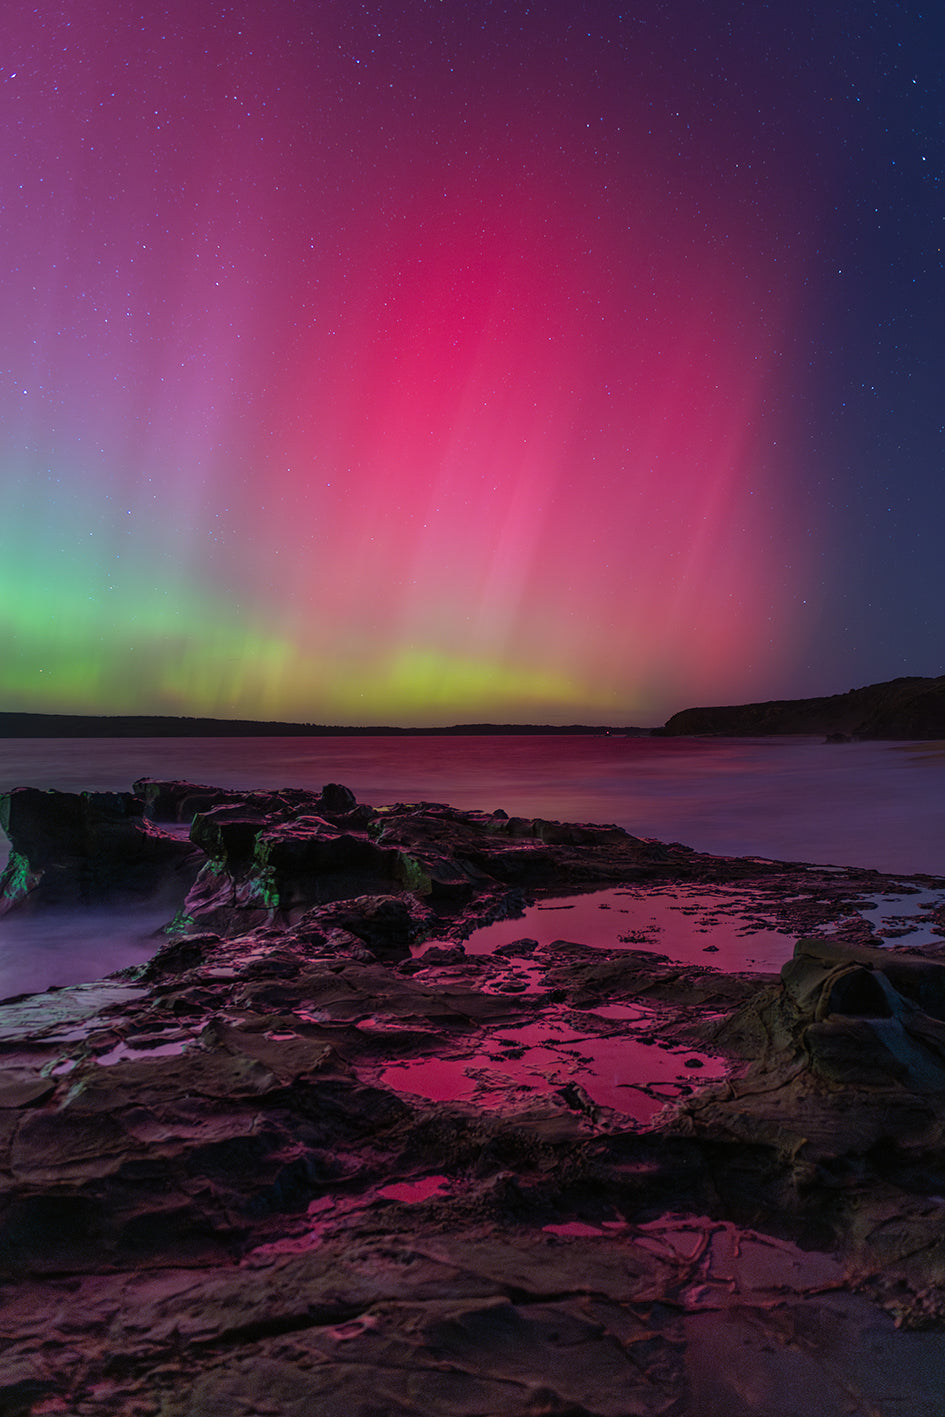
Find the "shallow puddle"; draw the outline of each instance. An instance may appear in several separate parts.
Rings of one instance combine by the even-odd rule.
[[[750,889],[676,886],[666,889],[651,886],[646,888],[622,887],[540,902],[513,920],[504,920],[475,931],[464,944],[468,954],[487,954],[524,937],[536,940],[541,947],[563,939],[606,950],[620,949],[651,950],[677,963],[708,965],[724,972],[776,972],[793,954],[796,937],[779,931],[763,914],[764,906]]]
[[[386,1067],[381,1078],[383,1085],[435,1101],[473,1102],[486,1107],[503,1105],[513,1099],[525,1106],[530,1094],[546,1094],[570,1087],[574,1095],[566,1100],[578,1110],[606,1107],[645,1125],[665,1103],[689,1094],[693,1087],[723,1077],[726,1070],[724,1060],[694,1050],[628,1034],[601,1036],[571,1027],[563,1019],[554,1017],[504,1030],[486,1040],[475,1054],[458,1058],[409,1060]],[[654,1028],[657,1018],[640,1006],[634,1006],[635,1022]]]
[[[873,925],[875,933],[890,944],[914,948],[935,944],[945,944],[945,939],[930,912],[945,904],[945,893],[939,890],[877,896],[873,908],[861,908],[858,913]]]
[[[615,1003],[604,1005],[599,1005],[587,1011],[599,1017],[616,1020],[639,1021],[645,1017],[647,1012],[645,1006],[626,1003]]]
[[[157,1057],[179,1056],[183,1054],[186,1044],[189,1040],[182,1039],[157,1045],[151,1047],[134,1047],[122,1042],[118,1044],[106,1053],[99,1055],[95,1060],[100,1066],[110,1066],[122,1062],[147,1060]]]
[[[564,938],[593,948],[650,950],[676,963],[707,965],[722,972],[776,973],[793,955],[797,936],[778,930],[765,910],[766,902],[750,889],[735,887],[652,886],[645,888],[619,887],[578,896],[550,899],[538,903],[513,920],[503,920],[474,932],[464,944],[470,955],[489,954],[520,939],[531,939],[544,947]],[[945,903],[945,891],[933,890],[882,895],[856,913],[872,925],[879,940],[916,948],[945,942],[930,913]],[[829,923],[812,933],[831,934],[839,927]]]
[[[448,1191],[450,1183],[445,1175],[432,1175],[413,1181],[396,1182],[379,1189],[378,1196],[408,1204],[417,1204]]]

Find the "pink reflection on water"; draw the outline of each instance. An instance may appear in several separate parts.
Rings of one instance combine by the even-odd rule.
[[[646,1016],[645,1006],[625,1003],[614,1003],[606,1005],[599,1005],[590,1010],[595,1015],[607,1019],[639,1021]]]
[[[612,736],[356,737],[272,738],[0,739],[0,791],[24,785],[72,790],[126,790],[136,778],[181,779],[235,788],[269,788],[282,783],[318,790],[326,781],[344,782],[364,802],[441,801],[457,806],[569,821],[616,822],[634,834],[687,844],[711,853],[862,866],[893,872],[941,872],[945,757],[937,745],[873,743],[825,744],[817,738],[697,740]]]
[[[527,937],[546,947],[561,938],[599,949],[645,949],[680,963],[707,965],[725,972],[775,972],[792,957],[796,938],[770,927],[756,893],[749,888],[675,885],[668,888],[650,885],[645,888],[617,887],[584,895],[543,900],[512,920],[499,921],[474,932],[465,943],[470,955],[492,954],[499,947]]]
[[[890,872],[943,872],[945,756],[936,745],[860,743],[828,746],[815,739],[703,740],[630,738],[615,736],[354,737],[274,738],[0,739],[0,791],[25,785],[66,790],[127,790],[137,777],[189,780],[236,788],[271,788],[280,783],[317,790],[327,781],[345,782],[363,802],[379,805],[421,800],[570,821],[615,822],[636,835],[683,842],[703,852],[873,867]],[[150,957],[157,945],[143,939],[135,921],[115,919],[99,930],[87,915],[52,932],[45,920],[7,917],[0,923],[0,997],[97,978]],[[679,958],[667,918],[640,919],[636,927],[663,926],[646,946]],[[776,941],[770,949],[749,968],[775,969]],[[734,968],[720,942],[717,955],[705,957],[720,968]],[[732,959],[757,952],[735,940]],[[0,832],[0,865],[6,858],[6,838]],[[691,957],[702,957],[695,938]]]
[[[717,1080],[726,1074],[723,1059],[656,1041],[645,1041],[628,1034],[602,1037],[568,1025],[563,1019],[552,1017],[509,1029],[484,1041],[479,1050],[461,1058],[405,1060],[384,1069],[380,1080],[388,1087],[433,1101],[472,1102],[485,1107],[499,1107],[513,1101],[526,1106],[530,1096],[548,1095],[570,1086],[579,1090],[571,1100],[609,1109],[647,1125],[664,1104],[688,1094],[693,1085]],[[656,1014],[635,1005],[636,1021],[656,1025]]]
[[[420,1203],[436,1195],[441,1194],[449,1188],[448,1178],[442,1175],[431,1175],[417,1180],[397,1182],[381,1188],[378,1193],[381,1197],[409,1204]]]

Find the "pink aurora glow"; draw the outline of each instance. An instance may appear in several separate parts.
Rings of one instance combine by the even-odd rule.
[[[405,92],[405,56],[423,32],[357,55],[338,8],[262,5],[236,27],[207,6],[180,5],[159,22],[113,0],[101,7],[14,22],[0,118],[17,139],[0,160],[13,196],[2,219],[8,274],[4,462],[11,474],[0,568],[7,709],[194,713],[362,723],[459,721],[656,722],[687,702],[763,696],[797,665],[811,579],[808,500],[778,452],[780,356],[801,274],[797,258],[773,264],[764,238],[785,195],[738,203],[710,171],[692,171],[682,191],[668,179],[667,134],[646,135],[643,98],[614,101],[590,137],[583,95],[568,114],[532,80],[520,90],[478,54],[466,61],[480,86],[473,100],[431,60]],[[669,103],[672,79],[654,79],[647,102]]]

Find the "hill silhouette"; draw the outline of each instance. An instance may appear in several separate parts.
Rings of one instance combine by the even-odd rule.
[[[933,740],[945,737],[945,676],[931,677],[904,677],[831,696],[790,700],[776,700],[732,706],[694,707],[675,713],[657,733],[663,736],[758,736],[784,734],[822,734],[836,738]]]

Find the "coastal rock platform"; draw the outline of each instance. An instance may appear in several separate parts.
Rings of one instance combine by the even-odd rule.
[[[707,855],[603,826],[566,824],[419,803],[372,809],[342,787],[245,793],[142,780],[118,802],[45,794],[0,799],[12,851],[3,884],[15,911],[151,890],[176,899],[151,961],[118,977],[0,1003],[0,1413],[121,1417],[441,1417],[798,1417],[802,1414],[939,1417],[945,1369],[945,916],[931,904],[921,950],[878,935],[869,910],[878,895],[932,897],[945,880]],[[488,952],[474,948],[480,926],[521,918],[525,905],[617,885],[644,892],[725,887],[728,912],[747,939],[760,922],[785,934],[787,960],[781,972],[723,971],[642,948],[632,933],[615,949],[588,938],[536,940],[525,933]]]

